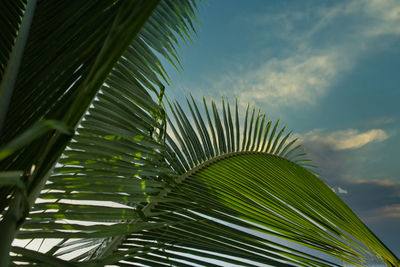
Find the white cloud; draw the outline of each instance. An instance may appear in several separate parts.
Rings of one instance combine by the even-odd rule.
[[[400,34],[400,2],[397,0],[354,0],[352,1],[340,2],[334,6],[328,8],[324,7],[317,7],[315,10],[316,15],[320,18],[313,28],[307,34],[307,38],[328,26],[335,23],[339,20],[350,16],[360,21],[363,20],[362,24],[355,23],[349,26],[343,31],[356,29],[358,31],[353,33],[357,38],[375,38],[380,36],[389,34],[396,35]]]
[[[286,11],[280,14],[264,16],[260,19],[254,18],[253,24],[257,23],[277,26],[279,30],[269,33],[268,38],[271,38],[271,33],[286,37],[286,41],[294,48],[284,56],[269,59],[257,67],[250,68],[245,66],[221,78],[212,84],[211,89],[216,89],[224,95],[233,95],[238,96],[242,104],[253,103],[264,104],[278,111],[284,108],[301,108],[305,105],[313,105],[322,97],[324,97],[332,86],[348,73],[360,58],[376,47],[375,43],[379,41],[382,35],[400,35],[400,1],[392,0],[354,0],[350,2],[339,2],[333,7],[319,7],[301,12],[297,10]],[[346,19],[352,22],[346,27],[334,32],[335,37],[334,41],[324,43],[314,40],[326,35],[339,22]],[[303,30],[295,25],[308,20],[305,18],[311,18],[313,26]],[[284,22],[284,27],[278,27]]]
[[[335,150],[357,149],[362,147],[369,143],[374,142],[381,142],[390,137],[384,130],[380,129],[372,129],[368,131],[364,132],[360,132],[354,129],[347,129],[347,130],[331,132],[332,133],[324,133],[320,130],[314,130],[303,135],[298,136],[305,142],[314,142],[323,144],[328,145]]]
[[[337,72],[338,56],[333,53],[325,54],[293,57],[282,60],[275,59],[271,60],[258,70],[248,73],[240,77],[234,77],[229,81],[230,87],[243,103],[252,102],[267,103],[271,106],[276,107],[283,105],[288,106],[295,105],[298,103],[307,103],[312,104],[323,94],[330,81],[336,76]]]
[[[348,194],[348,191],[340,187],[338,187],[338,193],[341,194]]]
[[[305,104],[314,105],[319,98],[324,96],[330,86],[332,86],[338,75],[351,69],[352,63],[340,49],[333,47],[322,51],[301,49],[302,51],[282,59],[274,58],[261,65],[259,68],[248,71],[241,71],[233,72],[218,79],[212,86],[220,91],[222,95],[234,95],[238,97],[242,105],[249,103],[267,104],[271,108],[278,110],[282,107],[298,107]]]
[[[400,2],[396,0],[373,0],[369,1],[357,1],[362,5],[363,3],[363,10],[368,17],[373,20],[374,23],[368,27],[364,33],[371,36],[377,36],[391,34],[400,34]]]

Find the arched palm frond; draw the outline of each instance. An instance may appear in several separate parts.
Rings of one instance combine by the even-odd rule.
[[[275,123],[267,119],[266,114],[260,114],[261,110],[251,109],[248,104],[244,117],[244,123],[242,124],[238,109],[238,104],[236,99],[235,110],[231,111],[230,105],[222,99],[222,112],[219,112],[216,104],[213,100],[209,108],[205,98],[203,98],[204,116],[202,116],[198,106],[191,96],[192,103],[187,98],[188,110],[186,113],[177,102],[170,106],[172,115],[175,122],[173,123],[171,118],[167,117],[171,130],[171,134],[167,136],[167,141],[174,153],[175,160],[171,159],[171,164],[177,173],[184,173],[194,168],[205,161],[210,160],[219,156],[226,155],[231,153],[254,152],[266,153],[282,157],[301,165],[305,167],[316,167],[308,163],[312,160],[307,159],[301,145],[297,144],[297,138],[289,141],[292,132],[285,133],[286,125],[280,128],[278,119]],[[185,114],[190,113],[190,118]]]
[[[42,185],[40,196],[41,202],[35,205],[17,235],[18,239],[41,241],[58,240],[59,244],[45,245],[53,248],[45,254],[22,248],[18,245],[12,248],[14,262],[37,263],[49,263],[53,257],[55,266],[61,263],[54,256],[61,257],[71,251],[80,250],[75,247],[91,248],[93,250],[74,254],[77,261],[82,259],[97,258],[114,238],[139,229],[159,226],[137,220],[141,216],[140,207],[155,198],[158,202],[157,195],[165,186],[165,182],[160,176],[172,173],[171,169],[161,165],[164,161],[162,153],[166,148],[159,144],[165,130],[165,115],[160,103],[164,93],[164,83],[168,83],[168,77],[158,57],[159,53],[176,66],[179,65],[177,49],[179,36],[190,40],[194,30],[193,22],[197,6],[194,1],[111,1],[109,8],[99,5],[93,10],[88,10],[83,19],[92,19],[93,24],[76,26],[81,30],[105,24],[114,18],[105,18],[96,25],[96,20],[107,13],[124,13],[126,19],[136,16],[132,9],[143,13],[149,5],[156,7],[141,28],[140,17],[146,14],[141,14],[134,23],[120,25],[124,20],[115,23],[119,28],[114,33],[124,36],[124,25],[139,27],[140,31],[133,41],[124,51],[100,85],[98,94],[87,97],[91,105],[77,128],[74,136],[63,153],[47,183]],[[55,103],[50,107],[44,107],[46,102],[39,108],[52,108],[45,113],[53,117],[71,111],[71,101],[80,91],[76,88],[86,76],[81,73],[83,65],[76,70],[78,78],[68,90],[63,93],[59,104]],[[23,152],[12,157],[19,157],[2,163],[31,164],[36,162],[31,158],[22,161],[21,157],[28,157]],[[86,3],[74,17],[64,22],[67,24],[85,13],[86,8],[90,9],[91,3]],[[51,9],[52,2],[42,4],[37,7]],[[72,12],[81,2],[77,0],[76,5],[68,6],[68,11]],[[93,49],[103,44],[98,40],[93,43]],[[44,114],[34,113],[30,119]],[[136,220],[135,226],[126,222]],[[121,10],[128,5],[131,9]],[[42,98],[51,96],[43,93]],[[35,151],[28,147],[25,151]],[[91,14],[97,12],[99,17]],[[103,5],[110,4],[103,1]]]
[[[115,63],[135,37],[158,3],[158,1],[92,1],[83,3],[79,1],[70,1],[66,2],[33,0],[27,1],[5,1],[1,2],[0,17],[1,36],[0,45],[1,50],[0,119],[0,150],[8,149],[10,144],[32,133],[32,129],[42,128],[50,121],[69,131],[55,131],[53,126],[42,134],[25,139],[25,144],[0,161],[1,176],[10,176],[14,183],[0,181],[0,227],[3,233],[0,237],[0,265],[8,266],[8,256],[11,242],[45,183],[47,178],[70,138],[73,131]]]
[[[157,3],[150,3],[146,6],[140,5],[139,1],[133,1],[130,5],[114,1],[91,2],[84,5],[78,1],[74,1],[62,4],[58,1],[29,1],[29,3],[37,2],[25,47],[21,52],[14,48],[16,54],[23,54],[18,72],[18,78],[15,83],[0,138],[0,144],[4,145],[23,133],[38,121],[45,119],[51,119],[63,121],[68,127],[74,128],[104,81],[113,65],[136,35],[154,8]],[[1,162],[0,166],[3,170],[14,169],[29,171],[33,164],[37,164],[38,159],[43,149],[50,138],[45,136],[25,149],[19,151],[9,158]],[[119,42],[121,38],[115,35],[117,31],[112,27],[115,20],[120,21],[119,29],[123,31],[125,44],[113,46],[111,42]],[[10,6],[9,9],[1,9],[2,16],[7,17],[14,7]],[[101,64],[102,58],[106,57],[106,49],[110,49],[114,48],[113,53],[107,54],[107,59]],[[138,23],[133,26],[131,22],[134,17]],[[131,16],[124,16],[123,12],[131,12]],[[141,17],[135,16],[134,13],[141,13]],[[103,73],[97,73],[97,69],[102,69]],[[2,77],[2,85],[7,77]],[[96,73],[97,77],[89,77]],[[74,119],[69,118],[72,113]]]
[[[278,123],[265,122],[265,115],[247,109],[243,126],[239,121],[237,104],[232,116],[230,105],[222,101],[222,112],[218,111],[216,104],[212,101],[210,109],[204,100],[204,115],[201,114],[195,101],[187,104],[192,117],[188,117],[179,104],[175,103],[170,108],[176,122],[168,121],[172,132],[167,138],[167,145],[171,148],[166,159],[177,174],[175,184],[163,191],[159,197],[181,199],[181,202],[168,202],[152,203],[143,211],[161,214],[148,219],[155,223],[168,222],[170,226],[128,234],[116,252],[130,254],[126,260],[152,266],[160,263],[178,265],[239,265],[258,266],[262,264],[277,266],[339,266],[345,262],[361,267],[376,260],[395,266],[399,264],[398,260],[329,187],[313,174],[295,162],[297,147],[292,148],[293,141],[289,141],[289,135],[283,135],[284,128],[278,131]],[[209,110],[212,109],[212,120]]]

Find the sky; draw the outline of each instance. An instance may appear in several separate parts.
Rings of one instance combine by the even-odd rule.
[[[394,0],[310,1],[224,0],[210,0],[200,6],[198,35],[190,45],[182,45],[182,59],[183,71],[178,72],[170,66],[166,68],[174,85],[167,87],[168,96],[183,103],[183,96],[192,93],[199,101],[203,95],[217,99],[226,96],[232,101],[237,97],[243,109],[249,103],[258,107],[273,121],[280,118],[300,139],[323,178],[363,221],[399,258],[400,256],[400,159],[398,155],[400,150],[400,48],[400,1]]]

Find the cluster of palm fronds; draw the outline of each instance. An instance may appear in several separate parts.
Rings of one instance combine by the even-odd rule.
[[[213,102],[202,111],[192,97],[185,111],[178,103],[164,103],[164,90],[169,78],[157,56],[161,55],[178,67],[178,39],[190,40],[195,28],[196,1],[186,0],[79,1],[31,0],[7,0],[0,3],[0,78],[0,212],[0,265],[85,266],[120,265],[171,266],[261,265],[334,266],[342,261],[354,264],[365,264],[373,258],[395,266],[400,262],[334,193],[331,189],[305,168],[308,163],[300,149],[280,125],[266,120],[266,116],[248,108],[242,121],[237,103],[233,111],[223,100],[221,109]]]

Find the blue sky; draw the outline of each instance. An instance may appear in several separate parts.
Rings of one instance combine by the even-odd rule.
[[[210,0],[200,7],[198,37],[191,46],[182,45],[184,71],[178,73],[171,68],[166,68],[174,85],[167,88],[168,96],[183,101],[182,96],[191,92],[198,100],[204,95],[219,99],[223,95],[233,100],[237,96],[242,107],[249,103],[261,108],[273,120],[280,118],[300,139],[326,181],[396,255],[400,257],[400,168],[399,152],[400,148],[400,108],[398,103],[400,99],[400,1],[393,0],[311,1],[274,1],[258,0],[246,1]]]

